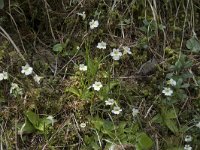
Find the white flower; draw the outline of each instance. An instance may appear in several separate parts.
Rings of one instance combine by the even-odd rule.
[[[139,110],[135,108],[134,109],[133,107],[132,112],[133,117],[135,117],[139,112]]]
[[[8,73],[4,71],[1,73],[0,74],[0,81],[8,79]]]
[[[15,97],[18,95],[22,95],[22,88],[19,87],[18,84],[14,83],[11,83],[10,94],[11,94]]]
[[[192,147],[189,145],[185,145],[184,148],[184,150],[192,150]]]
[[[119,60],[122,55],[122,54],[119,49],[115,49],[115,47],[112,52],[110,54],[114,60]]]
[[[176,86],[176,81],[172,79],[171,79],[167,81],[167,84],[174,86]]]
[[[79,70],[82,71],[87,71],[87,66],[83,64],[80,64],[79,66]]]
[[[120,107],[116,106],[115,106],[112,111],[113,114],[119,114],[122,110]]]
[[[47,117],[46,119],[48,119],[51,123],[53,127],[53,124],[58,120],[54,119],[54,117],[50,115],[50,116]]]
[[[109,149],[110,150],[115,150],[116,145],[114,144],[112,144]]]
[[[77,46],[76,49],[79,50],[80,48],[81,47]]]
[[[162,94],[163,92],[165,96],[171,96],[173,93],[174,92],[170,89],[172,88],[168,88],[164,87],[163,91],[162,89]]]
[[[102,49],[106,49],[106,45],[108,45],[106,43],[102,41],[103,42],[99,42],[97,46],[97,48]]]
[[[98,91],[103,87],[101,82],[99,82],[95,81],[95,83],[91,86],[95,89],[94,90]]]
[[[1,82],[4,78],[4,77],[3,73],[0,73],[0,80]]]
[[[82,13],[77,13],[77,15],[81,16],[83,20],[86,18],[86,15],[84,10]]]
[[[80,126],[81,128],[85,128],[86,127],[86,123],[81,123]]]
[[[28,75],[32,74],[33,70],[33,68],[29,66],[29,64],[24,65],[26,66],[22,66],[21,74],[22,73],[26,74],[24,75]]]
[[[196,124],[196,127],[200,128],[200,122]]]
[[[12,91],[16,89],[19,88],[18,84],[14,83],[11,83],[10,94],[11,94],[14,92]]]
[[[99,24],[98,20],[94,20],[96,21],[92,20],[90,23],[89,21],[90,29],[93,29],[99,26]]]
[[[191,142],[192,140],[192,136],[190,135],[186,135],[185,138],[185,142]]]
[[[40,84],[40,81],[43,77],[37,75],[36,74],[33,78],[36,83],[39,84]]]
[[[123,50],[124,50],[123,54],[132,54],[132,52],[131,52],[129,47],[125,46],[123,46]]]
[[[107,98],[109,99],[105,101],[106,105],[113,105],[115,103],[114,99]]]

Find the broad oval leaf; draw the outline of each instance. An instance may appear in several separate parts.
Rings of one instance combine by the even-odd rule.
[[[153,141],[152,140],[146,133],[142,132],[143,133],[139,133],[137,137],[137,143],[136,147],[137,149],[146,150],[151,149],[153,145]]]
[[[32,125],[36,128],[38,127],[40,120],[39,116],[33,112],[31,111],[26,111],[25,114],[28,119]]]
[[[200,50],[200,43],[197,38],[193,37],[189,39],[186,43],[186,47],[193,52],[199,52]]]
[[[53,47],[53,51],[56,52],[62,52],[63,48],[63,45],[59,43],[59,44],[54,45]]]
[[[19,131],[19,133],[20,135],[25,134],[27,134],[35,132],[37,130],[35,128],[30,121],[29,121],[26,117],[25,122],[21,127]]]
[[[174,133],[177,133],[179,130],[177,126],[175,121],[171,119],[166,119],[165,122],[166,126]]]

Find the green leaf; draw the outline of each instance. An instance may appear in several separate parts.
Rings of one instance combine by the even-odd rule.
[[[99,98],[102,100],[106,98],[107,98],[108,95],[111,89],[112,89],[119,84],[117,81],[114,81],[110,82],[110,84],[105,85],[99,94]]]
[[[165,115],[165,119],[173,119],[177,118],[177,114],[175,110],[173,109],[171,109],[167,111]]]
[[[192,74],[188,72],[189,73],[185,72],[183,72],[185,73],[180,76],[184,79],[192,78],[193,76],[193,74]]]
[[[29,110],[30,111],[26,111],[25,114],[25,115],[33,126],[37,129],[37,128],[39,125],[40,119],[38,115],[33,112]]]
[[[28,120],[26,117],[25,122],[21,127],[19,132],[22,136],[22,134],[27,134],[35,132],[36,130],[29,120]]]
[[[175,63],[175,68],[176,70],[180,70],[183,66],[182,62],[179,60]]]
[[[0,9],[3,9],[4,7],[4,0],[0,0]]]
[[[111,121],[103,120],[103,128],[110,131],[114,130],[114,127],[112,122]]]
[[[143,150],[142,146],[138,144],[136,144],[136,150]]]
[[[185,69],[191,67],[193,64],[193,62],[189,60],[184,63],[184,67]]]
[[[94,59],[94,60],[89,57],[88,56],[87,63],[88,69],[87,74],[87,78],[93,80],[93,79],[95,76],[98,70],[99,65],[99,61],[96,59]]]
[[[172,68],[174,69],[178,71],[179,71],[184,68],[189,67],[187,66],[192,64],[189,63],[191,61],[186,61],[186,55],[182,54],[181,53],[180,57],[176,62],[174,67]],[[186,65],[187,62],[189,64]]]
[[[197,38],[193,37],[189,39],[186,43],[186,47],[193,52],[195,52],[195,53],[200,51],[200,43]]]
[[[99,131],[100,131],[104,124],[104,122],[99,118],[95,118],[95,119],[91,121],[95,128]]]
[[[157,114],[157,115],[153,117],[151,121],[154,122],[158,123],[162,123],[163,121],[163,119],[161,115],[159,114]]]
[[[74,94],[79,97],[80,97],[81,94],[80,94],[79,90],[75,87],[69,87],[71,88],[67,88],[66,87],[65,92],[69,92]]]
[[[191,85],[187,83],[186,83],[182,85],[181,84],[181,88],[187,88]]]
[[[164,120],[166,125],[173,133],[177,133],[179,131],[175,121],[171,119],[168,119]]]
[[[108,131],[110,130],[102,129],[101,133],[102,131],[102,133],[107,135],[111,138],[113,139],[117,136],[113,133],[115,132]],[[121,138],[121,133],[120,135],[120,140]]]
[[[137,145],[136,143],[137,150],[146,150],[151,149],[153,145],[153,141],[152,140],[146,133],[142,132],[143,133],[139,133],[137,136],[137,140],[136,138],[137,142]]]
[[[59,44],[61,43],[54,45],[53,47],[53,51],[56,52],[62,52],[63,48],[63,44]]]
[[[86,100],[91,99],[92,95],[92,91],[91,93],[90,91],[87,87],[86,89],[84,89],[79,93],[81,93],[80,96],[81,99]]]
[[[177,87],[180,87],[183,82],[183,79],[181,78],[180,77],[177,81]]]
[[[120,83],[116,81],[112,81],[112,83],[111,81],[109,85],[108,83],[105,87],[106,91],[108,92]]]
[[[44,132],[46,128],[47,129],[48,128],[51,123],[52,125],[52,121],[48,119],[46,117],[42,119],[41,118],[39,124],[37,128],[38,130]]]

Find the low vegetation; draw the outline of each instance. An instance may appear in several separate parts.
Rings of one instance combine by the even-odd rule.
[[[115,0],[111,1],[101,0],[39,0],[0,0],[0,149],[39,149],[43,150],[48,149],[115,150],[200,150],[200,95],[199,91],[200,81],[200,56],[200,43],[198,39],[200,31],[199,23],[200,17],[200,2],[196,0]]]

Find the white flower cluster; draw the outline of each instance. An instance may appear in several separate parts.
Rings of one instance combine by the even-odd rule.
[[[184,150],[192,150],[192,147],[189,145],[185,145],[184,148]]]
[[[33,70],[33,68],[29,66],[29,64],[24,65],[26,66],[22,66],[21,74],[22,73],[26,75],[28,75],[32,74]]]
[[[8,73],[4,71],[1,73],[0,74],[0,81],[5,80],[9,79],[8,78]]]
[[[133,117],[137,116],[137,115],[139,112],[139,110],[135,108],[133,108],[132,111],[132,115]]]
[[[185,138],[185,142],[191,142],[192,140],[192,136],[190,135],[186,135]]]
[[[79,66],[79,70],[82,71],[87,71],[87,66],[83,64],[80,64]]]
[[[14,96],[15,97],[19,95],[22,95],[22,88],[20,88],[18,84],[14,83],[11,83],[10,94]],[[33,68],[29,66],[29,64],[24,65],[26,66],[22,66],[22,68],[21,73],[25,74],[27,76],[32,74],[33,72]],[[8,78],[8,73],[4,71],[1,73],[0,74],[0,81],[5,80],[9,79]],[[40,80],[43,78],[41,77],[36,74],[33,76],[34,81],[38,84],[40,84]]]
[[[185,138],[185,140],[183,141],[187,142],[187,143],[184,147],[184,150],[192,150],[192,148],[188,143],[191,142],[192,140],[192,136],[190,135],[186,135]]]
[[[49,116],[45,119],[49,120],[52,125],[53,126],[55,122],[57,122],[56,118],[55,120],[54,117],[50,115],[51,116]]]
[[[196,125],[196,127],[200,128],[200,123],[199,121]]]
[[[37,75],[36,74],[33,78],[36,83],[39,84],[40,84],[40,81],[43,77]]]
[[[33,68],[29,66],[31,65],[27,64],[24,66],[22,66],[22,68],[21,73],[25,74],[27,76],[32,74],[33,72]],[[34,80],[37,84],[40,84],[40,80],[44,77],[41,77],[36,74],[36,76],[35,74],[33,78]]]
[[[163,88],[162,93],[166,96],[172,96],[173,92],[173,90],[169,87],[164,87],[164,90]],[[172,86],[176,86],[176,81],[173,79],[171,79],[167,81],[167,84]]]
[[[118,49],[114,48],[112,52],[110,54],[114,61],[115,60],[119,60],[122,56],[123,55],[127,54],[132,54],[132,52],[131,52],[129,47],[125,46],[122,47],[123,51],[123,54],[122,53],[118,47]]]
[[[103,86],[101,82],[95,81],[95,82],[92,86],[95,91],[99,91]]]
[[[122,55],[122,52],[119,51],[121,50],[114,48],[112,52],[110,54],[114,61],[115,60],[119,60]]]
[[[123,52],[123,54],[119,48],[114,48],[110,54],[110,55],[113,59],[114,60],[119,60],[122,56],[123,55],[128,54],[132,54],[132,53],[129,47],[125,46],[122,47]],[[95,81],[88,89],[92,88],[96,91],[100,91],[103,86],[101,82],[97,81]],[[89,22],[90,29],[92,30],[98,27],[99,25],[99,21],[94,19]],[[107,47],[107,43],[103,41],[100,41],[97,45],[96,47],[99,49],[106,49]],[[112,110],[112,113],[115,114],[121,114],[119,113],[123,111],[122,110],[119,106],[115,105]],[[106,105],[110,105],[111,106],[115,104],[116,104],[115,100],[109,98],[109,99],[105,101]],[[80,64],[79,66],[79,70],[82,71],[87,71],[87,66],[83,64]],[[133,108],[132,113],[133,116],[135,116],[139,113],[138,109]],[[84,20],[85,18],[85,12],[81,13],[77,13],[78,15],[83,17]],[[82,122],[81,126],[85,126],[84,122],[83,124]]]
[[[112,52],[111,51],[110,56],[114,59],[112,60],[116,60],[116,61],[120,59],[122,55],[123,55],[127,54],[132,54],[132,53],[129,47],[125,46],[122,47],[123,53],[123,54],[122,53],[119,48],[114,48]],[[99,25],[99,21],[97,20],[92,20],[89,22],[90,28],[90,29],[94,30],[93,29],[98,27]],[[97,46],[98,49],[106,49],[106,45],[108,45],[103,41],[102,41],[98,43]],[[83,17],[85,15],[81,13],[79,13],[77,14]]]
[[[22,95],[23,94],[22,89],[23,88],[20,88],[18,84],[14,83],[11,83],[10,94],[14,96],[15,97],[19,96],[17,95]]]
[[[115,106],[114,106],[112,111],[110,111],[114,114],[118,114],[117,115],[121,113],[122,111],[122,109],[118,106],[117,105],[114,99],[108,98],[105,102],[106,105],[113,106],[115,103]],[[133,117],[137,116],[137,115],[139,112],[139,110],[135,108],[134,109],[133,107],[132,112]]]
[[[98,43],[97,48],[100,49],[106,49],[106,45],[108,45],[104,42],[102,41]]]
[[[81,12],[83,13],[77,13],[77,15],[81,16],[84,21],[86,17],[85,11]]]
[[[84,122],[83,121],[80,125],[81,128],[85,128],[86,127],[86,123]]]
[[[116,104],[115,100],[110,98],[107,98],[109,99],[105,101],[106,105],[113,106],[114,104],[117,106],[114,106],[111,112],[114,114],[118,114],[117,115],[121,113],[122,111],[122,109],[118,106]]]
[[[123,53],[123,54],[122,53],[120,49],[118,48],[114,48],[112,52],[111,51],[110,56],[114,59],[112,60],[116,60],[116,61],[120,59],[122,56],[122,55],[129,54],[133,54],[132,53],[129,47],[125,46],[122,47]],[[98,43],[97,46],[98,49],[106,49],[107,43],[106,43],[103,41],[102,41]]]
[[[91,29],[97,28],[99,25],[99,24],[98,20],[93,20],[89,22],[90,28]]]

